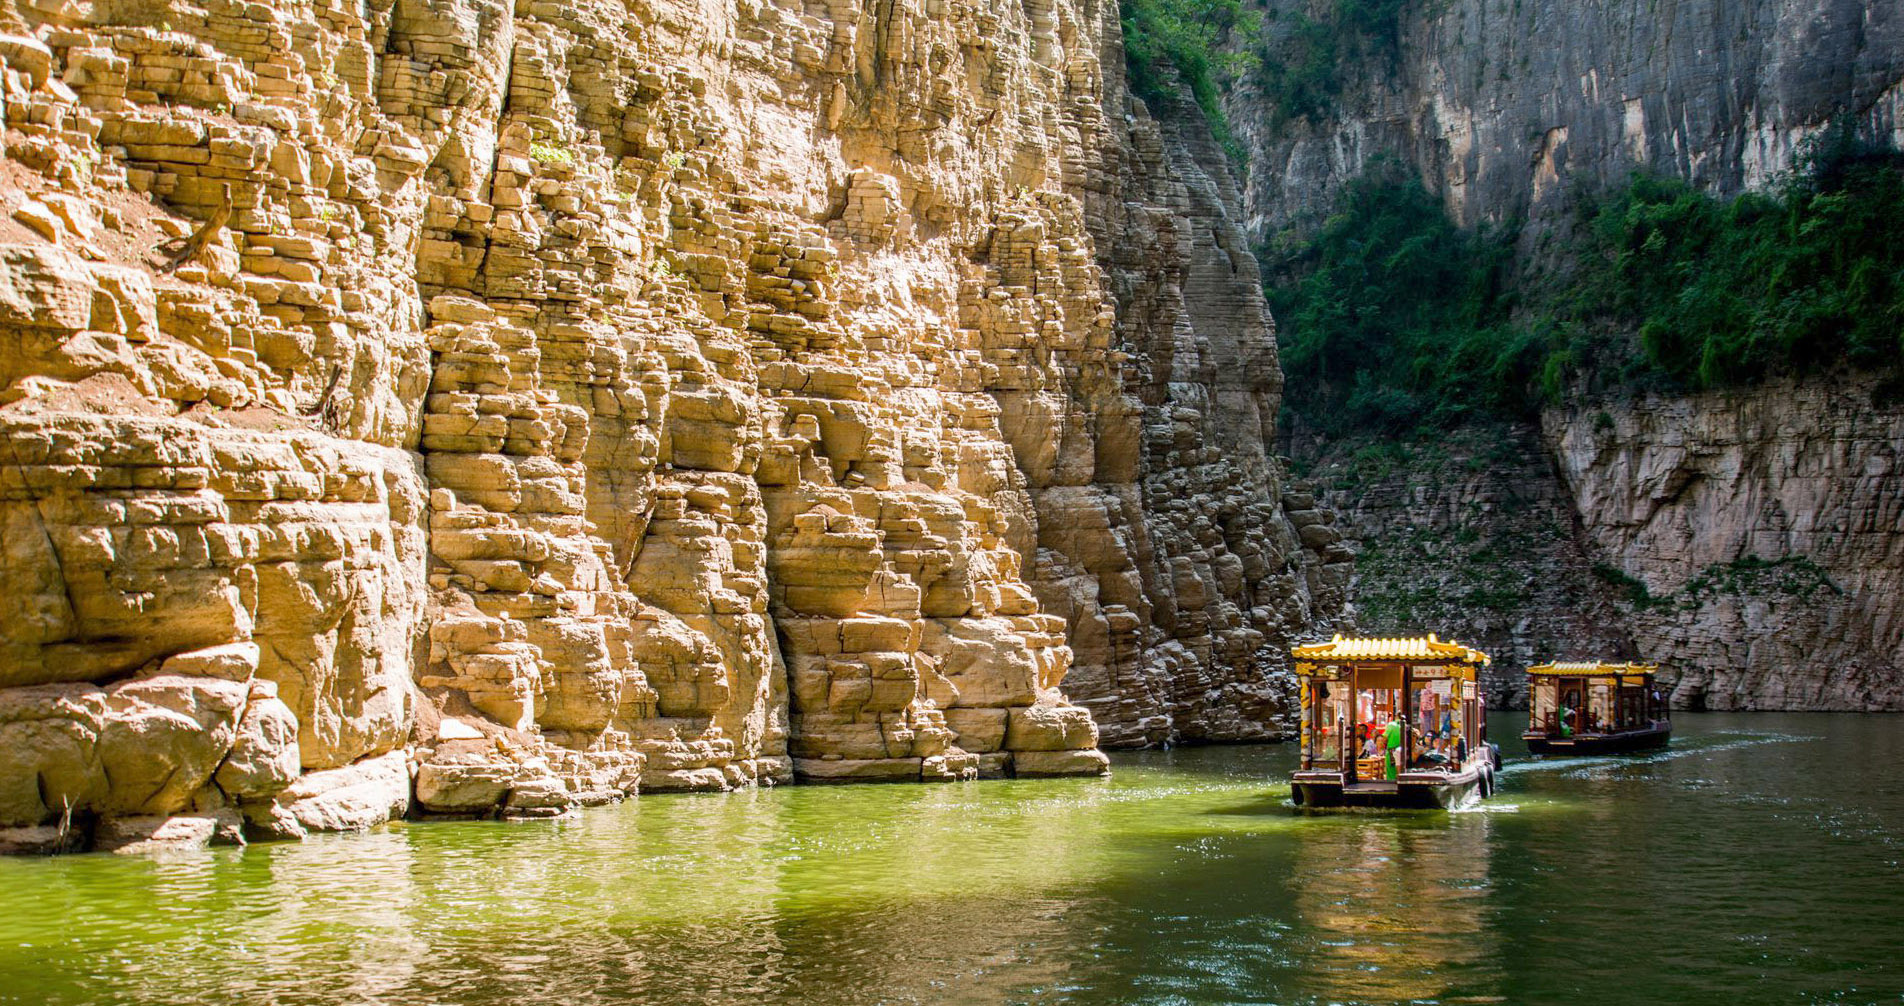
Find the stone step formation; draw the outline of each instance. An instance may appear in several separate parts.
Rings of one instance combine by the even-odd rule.
[[[939,780],[1105,772],[1100,745],[1279,737],[1289,708],[1286,642],[1341,615],[1353,558],[1332,536],[1295,533],[1269,443],[1281,388],[1272,328],[1232,212],[1236,183],[1194,112],[1161,122],[1126,92],[1114,8],[1087,3],[915,0],[870,14],[855,4],[741,0],[710,17],[702,5],[409,0],[372,7],[321,0],[126,5],[49,0],[0,19],[6,220],[0,222],[0,580],[0,846],[19,851],[217,841],[366,827],[403,814],[542,816],[647,792],[826,780]]]

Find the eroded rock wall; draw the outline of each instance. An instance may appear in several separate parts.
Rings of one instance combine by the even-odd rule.
[[[1538,429],[1528,424],[1506,423],[1478,429],[1453,431],[1436,441],[1372,449],[1367,445],[1301,445],[1303,455],[1319,455],[1310,472],[1328,506],[1340,514],[1339,529],[1357,550],[1353,593],[1356,629],[1363,634],[1389,636],[1436,632],[1483,650],[1494,660],[1481,676],[1488,703],[1518,709],[1526,705],[1526,666],[1551,660],[1610,659],[1636,656],[1635,645],[1615,588],[1593,572],[1596,559],[1578,529],[1574,498],[1560,479]]]
[[[1209,138],[1159,126],[1124,90],[1115,6],[1107,3],[507,3],[484,0],[207,4],[67,0],[19,8],[1,45],[9,219],[0,224],[0,413],[9,454],[0,476],[0,824],[21,849],[82,845],[91,819],[107,845],[360,827],[403,813],[544,815],[637,792],[778,782],[1100,773],[1099,737],[1119,743],[1274,736],[1282,710],[1281,643],[1340,604],[1346,556],[1297,538],[1266,446],[1279,389],[1271,327],[1230,213],[1238,197]]]
[[[1489,695],[1500,705],[1525,705],[1524,666],[1553,659],[1640,658],[1661,663],[1676,706],[1695,709],[1897,710],[1904,707],[1904,644],[1898,607],[1904,592],[1904,505],[1895,471],[1904,436],[1904,411],[1874,399],[1875,381],[1851,377],[1691,395],[1603,396],[1544,411],[1540,424],[1454,432],[1439,442],[1351,456],[1341,445],[1324,453],[1313,473],[1358,552],[1353,587],[1357,628],[1370,632],[1443,631],[1492,653]]]
[[[1904,710],[1904,491],[1896,470],[1904,443],[1904,409],[1874,404],[1870,383],[1779,383],[1746,392],[1585,402],[1545,414],[1542,432],[1577,511],[1588,548],[1645,588],[1628,607],[1630,632],[1641,651],[1676,674],[1675,702],[1683,706],[1729,709]]]

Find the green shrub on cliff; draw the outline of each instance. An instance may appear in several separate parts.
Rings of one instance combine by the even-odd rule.
[[[1168,78],[1163,65],[1172,65],[1202,110],[1215,138],[1239,165],[1246,160],[1245,152],[1235,137],[1220,103],[1219,86],[1222,81],[1246,70],[1256,62],[1254,53],[1222,45],[1233,34],[1252,38],[1260,25],[1260,15],[1244,9],[1240,0],[1121,0],[1120,7],[1129,79],[1134,92],[1151,102],[1167,96]]]
[[[1554,265],[1538,272],[1515,268],[1513,229],[1464,231],[1450,223],[1438,202],[1395,162],[1380,162],[1342,189],[1333,214],[1312,238],[1291,250],[1264,253],[1268,296],[1278,321],[1289,408],[1326,432],[1358,430],[1392,434],[1445,426],[1477,413],[1508,415],[1527,411],[1583,380],[1602,388],[1638,384],[1699,390],[1836,367],[1897,368],[1904,345],[1904,154],[1858,146],[1835,132],[1780,187],[1727,200],[1706,195],[1683,182],[1644,176],[1600,199],[1584,199],[1567,247],[1545,250]]]
[[[1543,358],[1544,340],[1510,323],[1512,303],[1505,285],[1511,243],[1489,232],[1467,233],[1450,224],[1440,204],[1394,162],[1382,162],[1343,188],[1333,213],[1314,237],[1287,255],[1268,255],[1270,304],[1281,330],[1282,360],[1290,403],[1324,428],[1353,428],[1400,434],[1425,423],[1446,424],[1471,414],[1510,411],[1526,399],[1524,390]]]
[[[1588,210],[1590,246],[1580,282],[1612,292],[1601,312],[1634,327],[1647,364],[1686,386],[1705,388],[1754,381],[1776,372],[1806,372],[1843,362],[1866,368],[1894,361],[1904,348],[1904,154],[1866,149],[1838,137],[1815,149],[1805,169],[1774,191],[1718,200],[1676,180],[1645,177]]]
[[[1282,29],[1270,31],[1256,81],[1276,119],[1318,118],[1328,111],[1341,93],[1344,68],[1383,61],[1392,62],[1400,56],[1402,15],[1408,0],[1332,0],[1315,17],[1299,9],[1282,16]]]

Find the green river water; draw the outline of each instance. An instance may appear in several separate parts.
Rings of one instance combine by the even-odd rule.
[[[1904,718],[1825,714],[1683,715],[1670,752],[1619,759],[1531,761],[1520,753],[1517,716],[1497,713],[1491,727],[1510,762],[1498,797],[1470,812],[1299,812],[1286,804],[1293,746],[1213,748],[1119,755],[1112,780],[1007,781],[935,786],[798,787],[714,796],[649,797],[552,823],[406,823],[365,834],[154,858],[99,855],[0,861],[0,1003],[444,1003],[448,1004],[771,1003],[1900,1003],[1904,993]]]

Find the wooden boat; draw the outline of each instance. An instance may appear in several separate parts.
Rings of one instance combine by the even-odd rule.
[[[1530,724],[1523,736],[1531,753],[1547,755],[1586,755],[1628,752],[1664,747],[1669,741],[1672,727],[1668,707],[1655,681],[1657,664],[1590,662],[1550,663],[1528,667]]]
[[[1472,798],[1491,795],[1498,754],[1485,740],[1484,703],[1477,672],[1490,662],[1486,653],[1430,636],[1398,639],[1335,638],[1328,643],[1293,648],[1301,706],[1301,761],[1292,778],[1293,801],[1302,806],[1449,807]],[[1389,723],[1398,721],[1399,759],[1385,751]]]

